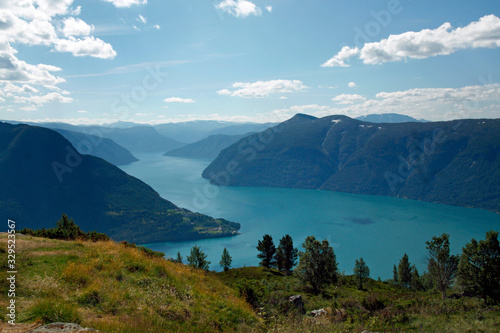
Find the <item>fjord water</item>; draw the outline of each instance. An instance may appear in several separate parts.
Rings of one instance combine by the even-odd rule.
[[[233,260],[232,266],[237,267],[258,265],[256,245],[265,233],[270,234],[276,245],[284,234],[291,234],[296,248],[300,246],[308,235],[313,235],[319,240],[327,239],[334,248],[339,264],[339,269],[351,275],[355,259],[362,257],[371,269],[371,278],[391,278],[393,265],[398,263],[404,253],[408,253],[411,263],[416,265],[421,274],[426,268],[426,241],[445,232],[450,234],[452,253],[460,253],[463,246],[473,238],[483,239],[487,230],[500,230],[500,215],[486,210],[458,207],[387,197],[359,195],[316,190],[252,187],[215,187],[200,176],[210,161],[161,156],[160,154],[134,154],[140,161],[121,167],[125,171],[150,185],[164,198],[181,207],[219,218],[241,223],[240,235],[223,238],[192,241],[143,244],[152,249],[163,252],[169,257],[175,258],[179,250],[185,262],[192,246],[197,245],[207,254],[212,270],[220,270],[219,263],[223,248],[227,248]]]

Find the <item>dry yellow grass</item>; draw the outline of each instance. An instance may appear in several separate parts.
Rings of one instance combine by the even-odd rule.
[[[18,286],[16,292],[16,300],[20,305],[18,309],[18,320],[27,322],[39,320],[46,321],[51,316],[54,309],[81,322],[83,326],[92,327],[109,332],[160,332],[164,331],[179,332],[238,331],[249,332],[260,329],[261,322],[252,309],[235,291],[216,278],[203,271],[197,270],[159,258],[147,257],[140,249],[128,247],[112,242],[58,241],[25,236],[19,236],[17,242]],[[3,289],[0,301],[2,307],[8,303]],[[0,235],[0,244],[6,245],[6,235]],[[4,272],[0,272],[2,280]]]

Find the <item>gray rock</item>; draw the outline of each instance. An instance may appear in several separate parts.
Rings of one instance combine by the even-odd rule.
[[[38,327],[27,332],[28,333],[70,333],[91,332],[100,332],[92,328],[84,328],[77,324],[73,323],[64,323],[56,322],[58,323],[53,323]]]
[[[306,314],[305,313],[304,303],[301,295],[294,295],[296,296],[291,296],[289,299],[290,302],[294,304],[295,308],[299,310],[302,314]]]
[[[310,312],[311,316],[314,316],[316,318],[321,317],[319,316],[327,315],[327,311],[326,310],[322,308],[323,309],[314,310]]]

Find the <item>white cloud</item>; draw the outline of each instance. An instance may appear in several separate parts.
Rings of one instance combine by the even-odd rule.
[[[416,32],[411,31],[396,35],[390,35],[389,37],[378,42],[367,43],[360,49],[356,48],[345,47],[336,55],[322,65],[324,67],[331,67],[336,66],[347,67],[346,60],[357,56],[366,64],[380,64],[386,62],[402,61],[408,58],[415,59],[423,59],[439,55],[448,55],[462,49],[489,48],[495,48],[500,47],[500,19],[494,15],[487,15],[480,18],[479,21],[472,22],[466,26],[453,29],[450,23],[446,23],[435,29],[426,29]]]
[[[282,100],[286,100],[289,99],[285,96],[281,96],[280,99]]]
[[[354,82],[349,82],[348,85],[349,88],[357,88],[358,87],[356,83]]]
[[[81,6],[77,6],[77,8],[71,11],[70,14],[71,15],[77,16],[81,14]]]
[[[88,113],[88,111],[84,110],[79,110],[76,112],[81,113]]]
[[[135,25],[132,25],[133,28],[138,31],[142,31]]]
[[[36,111],[37,109],[38,108],[34,105],[31,105],[27,106],[18,108],[23,111]]]
[[[69,52],[76,56],[89,56],[103,58],[113,58],[116,54],[111,45],[90,35],[95,28],[82,20],[68,15],[79,15],[81,11],[81,6],[72,7],[74,0],[32,0],[14,1],[0,1],[0,91],[5,92],[5,99],[9,102],[31,104],[18,109],[28,111],[35,111],[39,105],[51,102],[66,103],[73,102],[73,98],[62,96],[70,93],[57,87],[58,84],[65,82],[63,78],[55,75],[61,68],[48,64],[30,64],[18,58],[15,47],[21,43],[28,46],[39,45],[51,47],[53,51],[64,52]],[[78,39],[73,36],[86,36],[82,39]]]
[[[232,86],[233,88],[237,88],[232,91],[225,89],[220,90],[216,93],[223,95],[228,95],[246,98],[262,98],[274,93],[291,93],[304,91],[307,87],[299,80],[272,80],[268,81],[259,81],[252,83],[235,82]]]
[[[217,90],[217,94],[222,95],[230,95],[232,94],[230,90],[226,89],[222,89],[218,91]]]
[[[153,28],[157,30],[160,30],[161,26],[160,28],[160,25],[156,24],[152,26],[154,27]]]
[[[172,98],[168,98],[164,99],[165,102],[170,103],[195,103],[195,100],[191,99],[185,99],[178,97],[170,97]]]
[[[110,44],[106,43],[100,39],[96,38],[92,36],[87,36],[83,39],[77,39],[69,35],[68,39],[62,39],[58,40],[55,47],[57,51],[62,52],[69,52],[78,57],[83,56],[88,56],[105,59],[112,59],[116,56],[116,52]]]
[[[148,23],[147,22],[147,18],[146,18],[141,15],[140,14],[136,20],[143,23],[144,24]]]
[[[336,107],[315,105],[293,106],[287,110],[290,114],[297,113],[306,113],[320,117],[335,114],[340,114],[355,117],[368,114],[399,113],[421,119],[436,121],[471,118],[498,118],[498,110],[500,110],[500,84],[488,84],[484,85],[470,86],[458,88],[421,88],[390,92],[380,92],[372,99],[367,99],[359,95],[340,95],[333,99],[343,106]],[[353,101],[357,103],[349,103]]]
[[[272,12],[273,8],[272,6],[266,6],[266,10],[270,13]]]
[[[345,63],[345,61],[359,54],[359,50],[357,47],[353,48],[351,48],[348,46],[344,46],[338,53],[338,54],[333,57],[323,64],[320,66],[325,67],[348,67],[349,65]]]
[[[32,96],[20,99],[24,102],[28,102],[32,103],[36,105],[42,105],[51,102],[66,103],[70,103],[74,100],[73,99],[68,97],[65,97],[58,93],[53,92],[45,95],[39,96]]]
[[[62,29],[63,34],[67,37],[70,36],[78,36],[82,35],[86,36],[90,34],[93,29],[94,31],[94,27],[93,25],[89,25],[85,22],[79,18],[69,17],[63,21],[64,26]]]
[[[63,78],[55,76],[50,72],[60,71],[61,69],[55,66],[42,64],[36,65],[32,65],[18,59],[14,54],[10,54],[6,52],[0,52],[0,83],[16,82],[34,85],[53,86],[66,81]]]
[[[249,1],[245,0],[225,0],[221,2],[215,7],[220,9],[229,14],[233,15],[237,17],[246,17],[252,15],[261,16],[262,12],[261,8],[257,6],[253,3]]]
[[[4,88],[3,87],[3,92],[8,93],[35,93],[39,92],[39,90],[26,84],[25,84],[21,87],[20,87],[9,82],[8,82]]]
[[[342,94],[332,98],[332,101],[334,101],[338,103],[339,104],[352,104],[365,101],[366,100],[363,96],[356,94]]]
[[[147,4],[147,0],[103,0],[112,3],[115,7],[120,8],[125,8],[130,7],[134,5],[143,5]]]

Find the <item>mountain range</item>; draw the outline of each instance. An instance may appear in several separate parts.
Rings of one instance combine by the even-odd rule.
[[[65,213],[81,226],[84,231],[94,230],[106,233],[116,240],[125,240],[132,242],[145,243],[217,237],[235,235],[240,226],[238,223],[230,222],[223,219],[216,219],[180,208],[169,201],[162,198],[149,186],[102,159],[88,155],[81,155],[61,134],[49,129],[24,125],[15,125],[0,122],[0,216],[15,220],[19,227],[40,228],[51,226]]]
[[[483,208],[500,212],[500,119],[473,119],[442,122],[369,123],[343,116],[331,116],[320,118],[298,114],[289,120],[259,133],[244,138],[222,151],[219,155],[203,172],[203,176],[215,184],[226,186],[259,186],[315,189],[406,198],[454,205]]]

